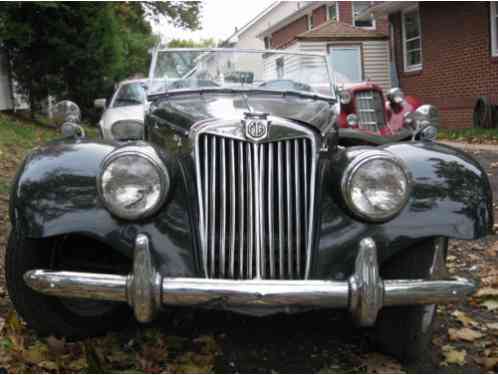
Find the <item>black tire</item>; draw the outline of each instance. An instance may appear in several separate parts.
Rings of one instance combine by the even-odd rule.
[[[28,270],[44,268],[48,268],[55,239],[47,239],[35,240],[26,238],[23,234],[13,229],[9,238],[5,254],[5,261],[6,283],[9,296],[16,310],[29,326],[42,336],[51,335],[73,339],[78,339],[100,335],[108,331],[122,328],[131,318],[131,310],[125,303],[111,303],[110,308],[103,309],[91,314],[87,312],[78,314],[77,309],[69,307],[72,305],[66,303],[69,299],[64,300],[56,297],[47,296],[32,290],[24,283],[23,274]]]
[[[383,308],[380,312],[375,328],[375,335],[376,343],[381,351],[394,356],[406,364],[429,357],[437,305],[426,305],[424,306],[408,306]],[[381,275],[383,279],[429,279],[434,257],[437,239],[430,239],[419,244],[411,249],[400,253],[381,268]],[[448,243],[445,238],[443,242],[445,257]]]

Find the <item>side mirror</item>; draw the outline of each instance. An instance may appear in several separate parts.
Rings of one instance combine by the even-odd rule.
[[[94,107],[96,108],[105,109],[106,107],[106,99],[104,98],[94,99]]]

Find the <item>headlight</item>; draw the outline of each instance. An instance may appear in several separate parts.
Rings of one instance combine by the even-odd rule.
[[[370,221],[385,221],[397,215],[405,205],[408,199],[411,184],[409,174],[401,161],[397,159],[392,155],[386,152],[374,151],[376,152],[368,152],[358,155],[345,170],[342,181],[342,192],[347,205],[357,216]]]
[[[399,88],[394,88],[390,89],[387,95],[389,101],[395,104],[402,104],[404,100],[404,95],[403,91]]]
[[[111,155],[104,162],[98,185],[101,198],[109,211],[116,216],[129,220],[140,219],[153,214],[160,208],[164,201],[170,186],[170,178],[165,166],[154,151],[144,153],[136,146],[128,149],[122,149]]]
[[[111,131],[113,138],[119,141],[136,140],[143,139],[144,128],[143,124],[137,121],[116,121],[111,127]]]
[[[358,121],[358,116],[355,114],[349,114],[346,119],[347,119],[347,123],[349,127],[351,127],[358,126],[359,120]]]
[[[350,103],[352,99],[352,95],[350,91],[346,90],[344,90],[340,92],[340,100],[342,104],[346,105]]]

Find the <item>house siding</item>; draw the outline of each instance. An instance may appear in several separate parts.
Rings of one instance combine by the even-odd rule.
[[[388,41],[364,41],[362,42],[353,42],[356,44],[361,44],[363,57],[363,71],[365,80],[369,80],[381,86],[385,93],[391,88],[391,83],[389,67],[389,45]],[[316,42],[298,42],[297,47],[301,52],[318,53],[328,53],[328,47],[332,45],[340,43]],[[352,43],[345,43],[348,45]]]
[[[420,97],[423,101],[437,106],[440,110],[442,126],[448,128],[463,128],[472,126],[473,109],[478,96],[486,96],[498,105],[498,58],[491,58],[489,2],[470,2],[453,3],[419,3],[422,39],[423,69],[417,72],[404,73],[402,38],[401,13],[391,14],[390,19],[394,27],[396,65],[402,89],[408,94]]]
[[[307,16],[304,16],[290,23],[284,27],[274,32],[271,37],[271,48],[285,48],[290,45],[295,41],[295,36],[308,30],[308,20]]]

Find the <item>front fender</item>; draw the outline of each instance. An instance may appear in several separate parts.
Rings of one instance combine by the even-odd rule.
[[[356,253],[350,249],[355,249],[359,238],[372,237],[379,246],[379,260],[381,264],[395,254],[427,238],[437,236],[469,240],[482,237],[490,233],[493,225],[492,192],[487,175],[478,162],[462,151],[440,144],[428,142],[406,142],[380,146],[379,148],[390,152],[404,161],[413,177],[413,187],[409,201],[399,215],[384,224],[368,223],[355,219],[341,203],[339,181],[345,167],[352,157],[353,153],[366,147],[347,148],[330,161],[330,165],[324,168],[321,199],[321,215],[317,256],[314,274],[319,278],[329,277],[340,278],[346,276],[352,269]]]
[[[112,216],[99,199],[97,188],[97,177],[100,173],[101,163],[107,155],[118,147],[110,143],[81,140],[64,140],[51,143],[35,150],[27,157],[16,178],[10,204],[12,225],[21,225],[24,233],[31,238],[40,238],[75,233],[83,234],[108,245],[126,256],[132,258],[134,241],[137,233],[147,233],[156,251],[157,263],[167,268],[161,271],[172,276],[190,276],[196,272],[197,266],[192,236],[194,215],[190,207],[195,196],[184,183],[175,183],[167,202],[159,214],[145,220],[129,222]],[[187,179],[178,178],[182,181]]]

